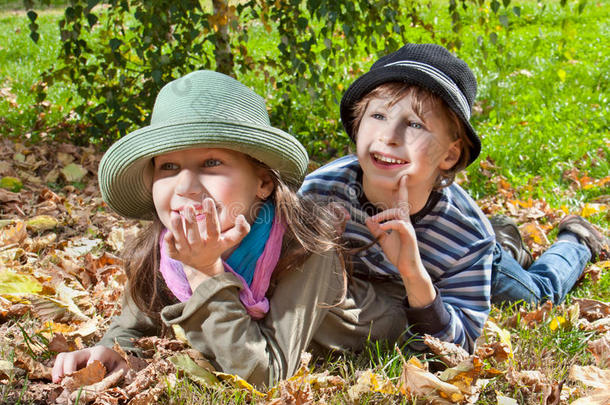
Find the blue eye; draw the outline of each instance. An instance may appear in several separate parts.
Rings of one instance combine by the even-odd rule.
[[[161,170],[178,170],[179,168],[180,167],[176,164],[171,162],[164,162],[166,163],[162,163],[160,167]]]
[[[423,125],[421,123],[415,122],[409,122],[409,127],[411,127],[415,129],[424,129]]]
[[[385,118],[386,117],[382,114],[378,113],[374,113],[370,116],[373,118],[379,120],[384,120]]]
[[[222,163],[220,160],[216,159],[208,159],[204,161],[203,166],[207,168],[212,167],[216,167],[222,164]]]

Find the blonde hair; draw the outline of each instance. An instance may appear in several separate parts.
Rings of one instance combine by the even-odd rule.
[[[422,87],[402,82],[389,82],[380,85],[367,94],[354,105],[352,112],[352,127],[354,131],[354,139],[356,139],[359,127],[369,102],[373,99],[380,98],[389,100],[386,107],[391,107],[410,94],[412,98],[412,109],[422,120],[425,112],[434,108],[449,127],[449,135],[452,141],[461,140],[461,146],[460,157],[454,166],[447,170],[442,170],[434,185],[434,189],[439,189],[451,185],[455,179],[456,174],[467,167],[470,157],[470,150],[472,143],[467,134],[462,122],[455,112],[451,110],[442,98]]]

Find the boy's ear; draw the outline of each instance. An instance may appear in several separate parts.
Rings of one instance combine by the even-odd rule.
[[[462,147],[462,141],[463,140],[459,139],[451,143],[444,157],[441,161],[439,165],[439,169],[444,170],[450,170],[458,161],[461,155]]]

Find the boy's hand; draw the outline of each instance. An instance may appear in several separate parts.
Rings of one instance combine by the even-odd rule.
[[[95,346],[90,348],[69,352],[59,353],[56,358],[52,370],[52,381],[58,384],[65,376],[73,373],[78,370],[87,366],[96,360],[100,361],[106,368],[108,374],[119,369],[128,370],[128,367],[125,361],[118,353],[111,349],[104,346]]]
[[[383,211],[374,216],[367,219],[366,224],[373,236],[377,238],[381,247],[388,258],[402,273],[408,271],[419,259],[419,253],[415,231],[410,221],[407,184],[407,176],[405,175],[399,181],[395,207]]]
[[[409,213],[407,182],[408,176],[404,175],[399,181],[395,207],[384,211],[366,220],[366,224],[372,234],[378,239],[379,243],[390,262],[398,268],[406,288],[408,300],[412,307],[423,307],[429,305],[434,299],[436,294],[431,280],[421,261],[415,230],[410,220]],[[388,235],[387,231],[391,231]]]
[[[194,206],[187,206],[182,216],[176,213],[171,214],[171,229],[166,233],[165,238],[169,256],[183,263],[192,291],[204,279],[224,272],[221,256],[224,252],[240,243],[250,230],[250,226],[242,214],[238,216],[234,226],[223,232],[221,231],[217,212],[214,201],[209,198],[205,198],[202,203],[204,219],[197,221]]]

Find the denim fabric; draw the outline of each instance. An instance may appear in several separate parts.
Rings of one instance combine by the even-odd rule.
[[[492,303],[497,304],[504,302],[512,302],[523,301],[533,303],[542,303],[548,300],[552,300],[554,304],[559,304],[564,300],[566,295],[578,280],[591,256],[589,249],[584,245],[567,241],[558,241],[547,250],[526,270],[514,259],[510,253],[502,249],[500,245],[496,242],[492,266],[492,280],[491,299]]]

